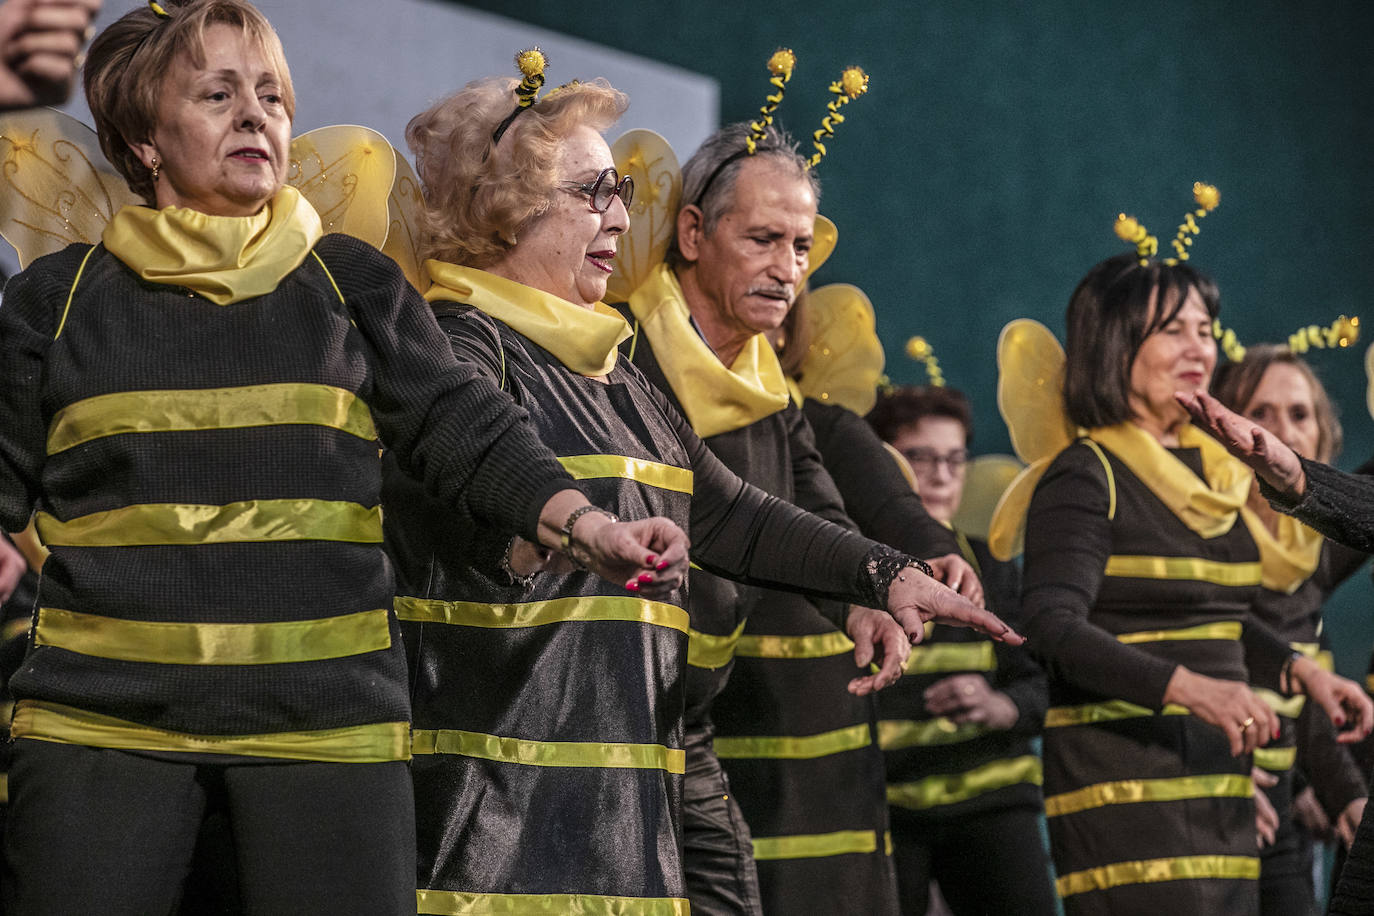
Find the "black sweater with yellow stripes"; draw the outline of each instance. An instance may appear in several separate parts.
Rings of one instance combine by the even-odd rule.
[[[221,307],[176,286],[146,283],[102,247],[73,246],[36,262],[8,284],[0,311],[0,524],[18,531],[36,508],[40,533],[53,552],[44,569],[29,652],[9,685],[19,702],[12,730],[17,737],[164,753],[350,761],[402,759],[409,757],[405,668],[391,609],[392,577],[381,548],[379,438],[439,499],[491,523],[532,536],[542,504],[571,480],[533,434],[525,413],[454,356],[429,310],[390,260],[355,240],[331,234],[270,294]]]

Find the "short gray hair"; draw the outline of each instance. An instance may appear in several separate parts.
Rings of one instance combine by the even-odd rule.
[[[703,212],[702,228],[705,235],[710,235],[723,215],[734,206],[736,178],[746,159],[766,157],[784,168],[792,167],[799,177],[805,177],[817,202],[820,198],[820,185],[806,158],[798,152],[796,142],[783,131],[773,126],[768,126],[754,156],[740,155],[746,148],[751,129],[747,121],[724,126],[709,136],[682,167],[682,206],[695,203]],[[674,232],[665,258],[670,267],[678,267],[685,262],[679,248],[674,220]]]

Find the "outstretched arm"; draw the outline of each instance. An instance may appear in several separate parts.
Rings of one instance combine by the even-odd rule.
[[[1237,415],[1206,394],[1176,394],[1176,398],[1188,409],[1198,423],[1214,435],[1233,454],[1255,470],[1261,481],[1261,491],[1275,508],[1293,516],[1337,542],[1366,553],[1374,552],[1374,478],[1343,472],[1324,464],[1301,458],[1262,427]]]

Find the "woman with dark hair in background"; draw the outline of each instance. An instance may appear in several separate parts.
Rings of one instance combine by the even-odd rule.
[[[1369,703],[1357,686],[1327,673],[1251,623],[1250,608],[1260,582],[1259,556],[1240,516],[1251,478],[1220,446],[1190,425],[1173,392],[1204,390],[1217,359],[1212,323],[1220,308],[1216,284],[1185,263],[1162,263],[1131,252],[1107,259],[1092,268],[1077,287],[1068,306],[1064,406],[1070,423],[1087,431],[1052,462],[1031,499],[1027,524],[1022,609],[1032,651],[1045,663],[1052,682],[1044,743],[1046,809],[1059,891],[1068,914],[1139,912],[1169,909],[1181,913],[1255,913],[1259,878],[1250,752],[1276,736],[1279,720],[1246,683],[1261,683],[1284,694],[1307,692],[1344,720],[1337,697],[1357,710],[1353,728],[1368,731]]]
[[[973,632],[937,626],[923,644],[914,648],[903,678],[879,697],[879,739],[885,754],[894,853],[902,911],[909,916],[924,916],[933,880],[954,914],[1008,913],[1053,915],[1057,908],[1039,824],[1042,807],[1041,763],[1029,740],[1040,733],[1048,699],[1045,675],[1024,648],[995,644]],[[908,462],[927,510],[938,521],[951,525],[962,498],[972,432],[972,410],[963,393],[941,386],[901,388],[882,394],[867,421]],[[1019,616],[1020,578],[1016,564],[993,558],[985,542],[952,529],[963,554],[982,580],[987,606],[1014,625]]]
[[[1260,882],[1261,912],[1267,916],[1315,913],[1315,889],[1312,882],[1312,843],[1299,831],[1301,826],[1332,832],[1348,847],[1363,814],[1368,792],[1362,772],[1349,751],[1335,739],[1328,716],[1304,703],[1304,697],[1283,698],[1260,689],[1281,719],[1281,738],[1255,753],[1256,773],[1268,771],[1273,784],[1263,791],[1273,810],[1261,805],[1263,845]],[[1257,616],[1295,650],[1329,663],[1330,652],[1320,652],[1323,601],[1368,558],[1365,554],[1329,541],[1295,520],[1274,510],[1260,493],[1257,479],[1242,511],[1261,552],[1262,589],[1253,607]],[[1327,393],[1308,364],[1282,344],[1249,346],[1240,362],[1223,362],[1212,382],[1213,394],[1223,403],[1267,429],[1298,454],[1323,462],[1331,462],[1340,450],[1342,431]]]

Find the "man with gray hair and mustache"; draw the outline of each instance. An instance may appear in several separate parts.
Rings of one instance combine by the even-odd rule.
[[[693,914],[824,913],[896,914],[898,904],[888,844],[883,757],[874,736],[874,700],[853,683],[856,662],[842,628],[848,608],[766,589],[736,585],[694,568],[690,583],[691,622],[685,727],[684,868]],[[621,346],[652,382],[668,394],[713,452],[736,474],[770,493],[852,529],[839,493],[823,467],[808,423],[790,397],[787,382],[764,333],[779,328],[807,279],[820,185],[790,138],[772,126],[750,143],[750,125],[735,123],[716,131],[683,166],[683,197],[666,263],[657,266],[624,307],[636,333]],[[928,551],[902,546],[914,555],[951,554],[957,549],[946,531],[926,517]],[[971,570],[956,574],[977,589]]]

